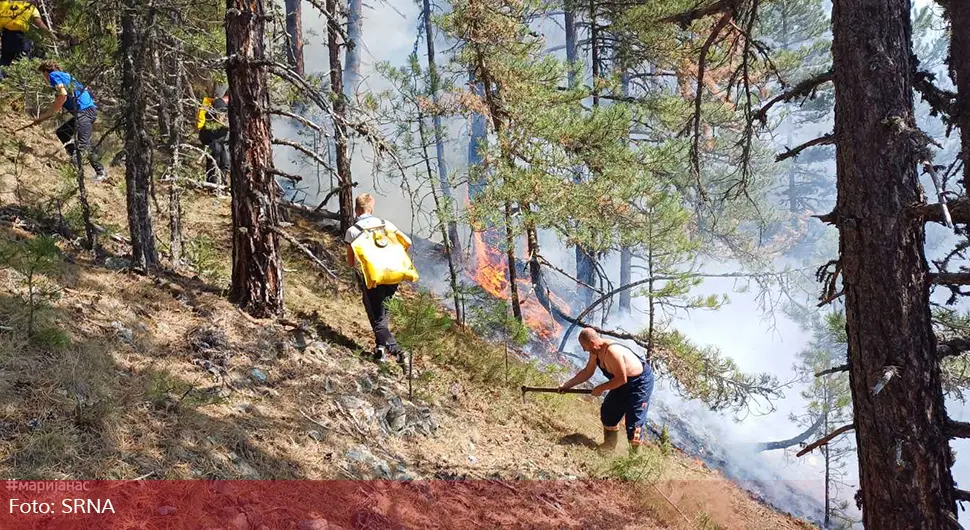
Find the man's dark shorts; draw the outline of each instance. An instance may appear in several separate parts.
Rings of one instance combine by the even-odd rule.
[[[646,423],[649,404],[654,384],[654,376],[650,366],[646,365],[643,373],[631,379],[624,385],[608,392],[601,406],[601,420],[605,428],[609,430],[619,430],[619,422],[625,419],[627,438],[633,445],[642,445],[646,439]]]

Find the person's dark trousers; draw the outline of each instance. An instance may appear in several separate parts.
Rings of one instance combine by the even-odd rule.
[[[27,36],[26,32],[12,31],[4,29],[0,34],[0,67],[7,67],[17,60],[24,57],[30,57],[32,48],[32,42]]]
[[[203,131],[200,135],[200,141],[208,148],[210,156],[206,157],[206,178],[207,182],[218,184],[226,184],[226,175],[229,171],[231,162],[228,143],[228,131],[220,134],[214,134],[210,131]]]
[[[91,148],[91,140],[93,132],[93,126],[97,118],[97,110],[95,106],[87,109],[73,113],[73,117],[58,128],[56,134],[75,164],[79,164],[79,161],[86,153],[91,166],[99,176],[105,172],[95,151]]]
[[[375,336],[375,340],[378,347],[384,346],[390,355],[398,355],[400,351],[395,339],[389,328],[389,313],[385,305],[396,293],[398,285],[379,285],[372,289],[363,288],[363,302]]]

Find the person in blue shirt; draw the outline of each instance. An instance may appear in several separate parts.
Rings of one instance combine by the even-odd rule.
[[[86,153],[91,166],[95,171],[97,181],[104,181],[107,177],[106,172],[97,155],[91,147],[91,140],[94,124],[97,118],[97,107],[90,92],[70,74],[63,71],[57,62],[48,60],[41,63],[39,70],[44,73],[50,85],[55,91],[55,99],[45,112],[23,129],[45,122],[61,111],[65,111],[71,114],[71,118],[57,129],[56,133],[69,155],[77,166],[80,166],[80,160]]]

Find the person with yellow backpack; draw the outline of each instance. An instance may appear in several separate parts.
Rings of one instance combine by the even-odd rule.
[[[392,223],[374,216],[375,199],[365,192],[357,197],[355,203],[356,223],[344,234],[347,245],[347,261],[356,271],[363,293],[363,303],[375,336],[376,348],[374,354],[374,361],[384,362],[388,356],[395,358],[403,371],[407,372],[407,353],[399,346],[389,328],[389,316],[386,304],[395,294],[401,281],[418,281],[418,274],[408,253],[413,242]]]
[[[199,132],[199,141],[207,148],[208,154],[206,164],[206,178],[207,182],[218,184],[226,184],[231,162],[229,147],[228,108],[229,96],[228,91],[224,91],[222,95],[214,98],[204,98],[197,115],[196,127]]]
[[[51,37],[55,37],[53,31],[45,24],[37,7],[31,1],[17,0],[0,0],[0,54],[0,68],[9,66],[15,61],[23,57],[30,57],[33,45],[27,34],[32,24]]]

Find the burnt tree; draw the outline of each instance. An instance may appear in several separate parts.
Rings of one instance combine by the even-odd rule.
[[[951,36],[949,56],[948,60],[951,76],[957,88],[958,95],[953,113],[961,134],[961,142],[960,159],[963,163],[964,173],[970,170],[970,127],[970,52],[970,25],[970,3],[954,0],[938,2],[944,7],[946,17],[950,20],[951,30]]]
[[[349,229],[355,218],[353,202],[353,186],[350,163],[347,118],[347,102],[343,87],[342,71],[340,55],[341,46],[341,28],[336,14],[339,13],[337,0],[326,0],[326,6],[328,25],[327,37],[330,73],[330,87],[333,100],[333,107],[332,111],[335,141],[336,168],[340,190],[338,195],[339,200],[340,229],[343,234]]]
[[[832,11],[838,192],[835,220],[840,236],[840,255],[847,323],[849,369],[858,451],[863,519],[866,528],[883,530],[952,529],[955,506],[942,387],[931,321],[923,224],[907,208],[922,202],[916,170],[920,157],[913,112],[910,0],[836,0]]]
[[[289,63],[293,70],[301,76],[305,75],[304,58],[304,54],[303,50],[304,46],[302,26],[302,0],[285,0],[285,15],[287,39],[287,58]]]
[[[120,52],[122,60],[122,73],[126,94],[124,99],[126,168],[125,172],[127,213],[131,243],[131,259],[136,266],[146,271],[157,268],[158,263],[150,204],[150,194],[152,183],[153,148],[150,134],[145,126],[147,122],[148,94],[149,87],[146,78],[150,70],[148,61],[154,14],[154,8],[145,6],[140,0],[125,0],[121,15],[121,33]]]
[[[270,108],[265,47],[265,25],[268,19],[263,0],[228,0],[226,15],[227,60],[226,64],[230,98],[229,115],[231,162],[232,234],[233,246],[231,300],[255,317],[263,318],[281,315],[284,307],[282,269],[278,236],[275,231],[278,225],[277,185],[274,179],[271,126],[268,112]]]

